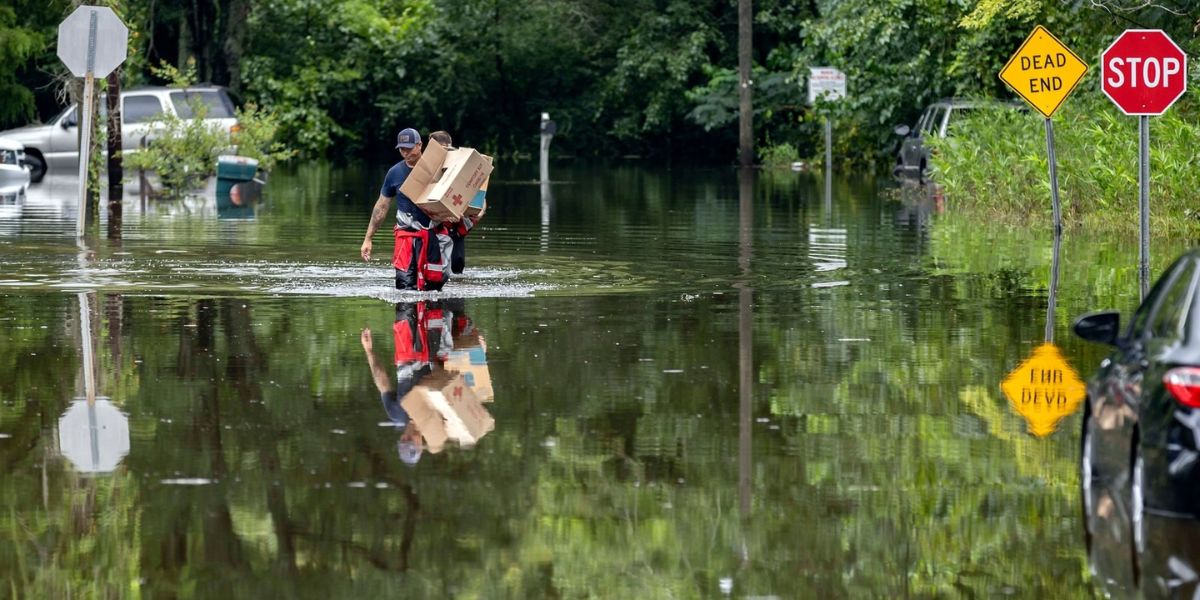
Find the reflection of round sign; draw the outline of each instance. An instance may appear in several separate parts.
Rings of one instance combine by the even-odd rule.
[[[99,398],[91,406],[84,400],[75,400],[59,420],[59,444],[62,455],[71,461],[76,470],[86,473],[104,473],[113,471],[130,450],[128,417],[110,402]]]

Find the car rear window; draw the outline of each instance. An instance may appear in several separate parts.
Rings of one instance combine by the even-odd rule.
[[[193,102],[201,102],[207,109],[206,118],[231,118],[235,116],[232,105],[228,98],[219,91],[196,91],[188,90],[172,92],[169,95],[176,112],[182,118],[191,118],[193,114]]]

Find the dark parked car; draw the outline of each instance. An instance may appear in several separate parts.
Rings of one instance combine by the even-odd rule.
[[[1145,515],[1139,539],[1134,540],[1129,489],[1126,481],[1124,484],[1087,486],[1084,491],[1084,531],[1092,583],[1100,598],[1200,598],[1200,522]]]
[[[995,101],[956,99],[951,98],[938,101],[926,107],[916,125],[911,128],[907,125],[896,125],[894,133],[902,138],[897,153],[895,166],[892,173],[896,176],[911,176],[923,180],[926,174],[930,156],[929,148],[925,143],[925,138],[942,138],[955,131],[955,126],[965,114],[981,109],[1019,109],[1020,105]]]
[[[1074,333],[1087,340],[1113,346],[1111,354],[1101,362],[1095,377],[1088,382],[1081,445],[1081,479],[1086,493],[1092,485],[1124,485],[1128,490],[1127,502],[1134,539],[1143,540],[1144,514],[1151,513],[1167,517],[1200,516],[1200,386],[1200,313],[1197,309],[1200,265],[1200,249],[1183,254],[1163,273],[1134,314],[1129,324],[1121,330],[1119,312],[1109,311],[1085,315],[1074,324]]]

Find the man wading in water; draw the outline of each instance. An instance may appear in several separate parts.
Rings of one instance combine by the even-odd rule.
[[[431,219],[406,196],[399,189],[421,157],[422,143],[420,135],[414,128],[404,128],[397,136],[396,148],[403,159],[388,171],[373,210],[360,253],[365,262],[370,260],[374,235],[385,219],[390,205],[395,200],[397,224],[394,228],[395,245],[392,262],[395,269],[395,288],[402,290],[440,290],[448,278],[449,267],[448,260],[453,243],[447,235],[437,235],[431,230],[439,227],[440,223]]]

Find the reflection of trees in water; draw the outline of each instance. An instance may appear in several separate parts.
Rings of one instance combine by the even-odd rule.
[[[52,497],[35,524],[27,499],[41,496],[39,411],[55,415],[74,393],[48,363],[22,358],[33,351],[71,365],[70,338],[53,329],[16,344],[0,343],[0,363],[17,379],[0,382],[0,397],[26,403],[0,412],[0,430],[15,435],[0,447],[13,475],[0,535],[33,541],[0,550],[0,576],[29,590],[37,578],[79,572],[81,563],[112,566],[111,582],[145,581],[147,595],[169,595],[192,586],[237,596],[280,591],[279,574],[294,578],[282,595],[394,591],[399,571],[411,595],[711,596],[719,576],[734,575],[737,594],[787,594],[800,580],[831,595],[952,595],[1010,584],[1024,594],[1056,596],[1080,584],[1075,523],[1061,516],[1073,513],[1073,446],[1065,436],[1041,442],[1025,437],[993,386],[1027,349],[1011,341],[1040,338],[1045,305],[1033,299],[1001,312],[991,305],[1025,297],[1011,277],[875,274],[864,289],[754,291],[750,305],[753,361],[751,511],[739,515],[738,462],[740,293],[694,298],[590,297],[541,299],[518,311],[493,302],[484,309],[503,367],[500,425],[475,452],[448,452],[412,471],[398,462],[372,423],[355,422],[331,443],[342,403],[378,405],[362,372],[358,333],[363,323],[390,323],[391,314],[322,302],[125,298],[105,312],[104,383],[130,412],[136,451],[127,458],[130,470],[96,482],[93,504],[70,510],[54,495],[74,495],[62,470],[47,474]],[[41,314],[35,302],[5,298],[0,305],[33,322]],[[212,477],[220,482],[190,489],[159,484],[170,477]],[[386,483],[387,489],[345,489],[347,481]],[[106,516],[70,527],[74,514]],[[851,238],[850,248],[885,242]],[[1046,562],[1048,551],[1068,559]],[[18,451],[14,440],[39,452]]]

